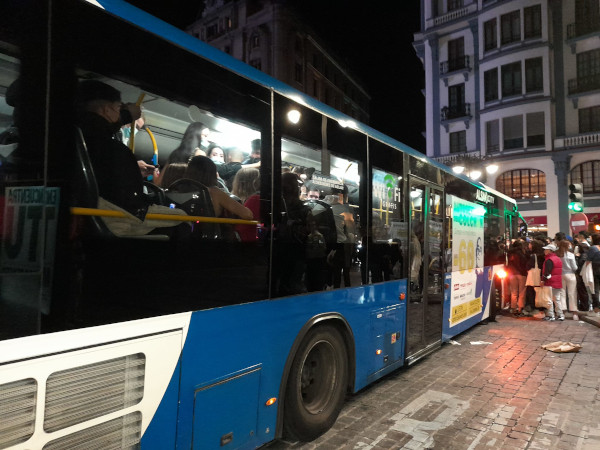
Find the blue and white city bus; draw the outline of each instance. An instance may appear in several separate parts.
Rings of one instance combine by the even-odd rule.
[[[0,6],[0,236],[0,449],[140,448],[255,448],[281,436],[310,441],[333,425],[346,397],[400,367],[410,365],[466,329],[495,315],[498,243],[516,236],[518,212],[514,201],[480,183],[453,174],[447,167],[119,0],[1,1]],[[206,186],[184,191],[146,181],[147,194],[164,207],[175,206],[186,214],[148,216],[157,223],[170,218],[170,225],[139,236],[112,233],[107,225],[117,216],[126,224],[129,216],[101,199],[84,138],[76,126],[75,92],[81,80],[99,80],[120,90],[123,102],[142,102],[145,125],[135,136],[135,157],[148,163],[156,161],[163,167],[191,123],[202,122],[210,131],[210,139],[228,152],[250,152],[252,141],[260,140],[260,176],[254,220],[215,216]],[[306,222],[297,223],[282,196],[282,171],[301,171],[303,188],[317,193],[302,202],[312,211]]]

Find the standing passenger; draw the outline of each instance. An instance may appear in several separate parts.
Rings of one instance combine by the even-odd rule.
[[[600,234],[596,233],[591,236],[592,241],[592,245],[591,245],[587,255],[588,257],[586,265],[591,265],[592,267],[594,285],[593,302],[593,309],[595,312],[599,312],[600,302]]]
[[[560,295],[561,301],[561,309],[567,309],[573,313],[573,320],[578,320],[577,287],[577,281],[575,273],[577,270],[577,264],[574,254],[570,251],[572,246],[569,240],[565,239],[559,242],[556,254],[561,260],[562,264],[562,286]],[[567,297],[568,299],[568,309],[567,306]]]
[[[511,295],[511,312],[518,316],[522,316],[525,305],[526,288],[525,284],[527,275],[527,257],[525,245],[522,240],[516,240],[511,246],[508,252],[508,266],[510,273],[509,287]]]
[[[549,244],[543,247],[545,255],[545,260],[542,268],[541,279],[541,286],[546,289],[552,289],[549,296],[547,314],[544,320],[555,321],[555,310],[559,320],[564,321],[564,315],[561,306],[560,292],[562,287],[562,262],[555,254],[557,247],[553,244]]]

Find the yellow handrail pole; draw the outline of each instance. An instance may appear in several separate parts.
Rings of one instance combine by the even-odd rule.
[[[243,225],[259,225],[258,221],[251,220],[210,217],[167,214],[149,213],[144,218],[154,220],[176,221],[191,222],[214,223],[238,224]],[[70,207],[71,215],[86,216],[112,217],[119,218],[132,218],[125,213],[120,211],[98,209],[96,208]]]
[[[153,146],[153,150],[152,165],[157,166],[158,162],[158,150],[155,138],[149,127],[145,126],[144,128],[150,137]],[[154,175],[150,176],[148,176],[148,180],[152,181],[154,179]]]
[[[131,129],[129,142],[129,146],[130,150],[134,153],[135,152],[134,148],[135,134],[135,121],[134,119],[131,123]],[[140,107],[145,96],[145,93],[142,92],[138,98],[137,103],[136,101],[136,106]]]

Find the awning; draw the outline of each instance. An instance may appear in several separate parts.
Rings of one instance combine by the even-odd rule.
[[[537,227],[542,226],[546,226],[548,222],[547,220],[547,216],[526,216],[522,218],[525,220],[525,221],[528,227],[532,226]]]
[[[587,213],[587,216],[590,223],[594,223],[600,221],[600,213]]]

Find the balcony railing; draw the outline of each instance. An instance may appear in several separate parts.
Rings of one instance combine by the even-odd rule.
[[[477,11],[478,5],[476,0],[474,0],[468,5],[458,9],[452,10],[442,15],[426,20],[426,28],[429,28],[440,25],[462,18],[471,14]]]
[[[600,89],[600,74],[587,75],[589,76],[578,77],[575,79],[570,79],[568,82],[568,94],[571,95],[587,92],[594,91]]]
[[[462,57],[450,59],[451,60],[440,62],[440,76],[451,72],[462,70],[471,71],[470,60],[470,56],[462,56]]]
[[[577,22],[568,24],[567,29],[567,39],[574,39],[578,37],[597,32],[600,32],[600,18],[597,17],[584,22]]]
[[[596,145],[600,144],[600,132],[593,132],[560,138],[556,138],[554,142],[554,148],[570,148],[582,146],[587,146]]]
[[[459,161],[470,160],[474,161],[481,160],[483,156],[481,155],[480,151],[474,151],[468,152],[466,151],[460,154],[452,154],[443,156],[435,157],[433,159],[443,164],[450,166]]]
[[[441,109],[441,120],[444,121],[466,117],[470,117],[471,115],[470,109],[470,104],[466,103],[467,104],[458,105],[446,106]]]

